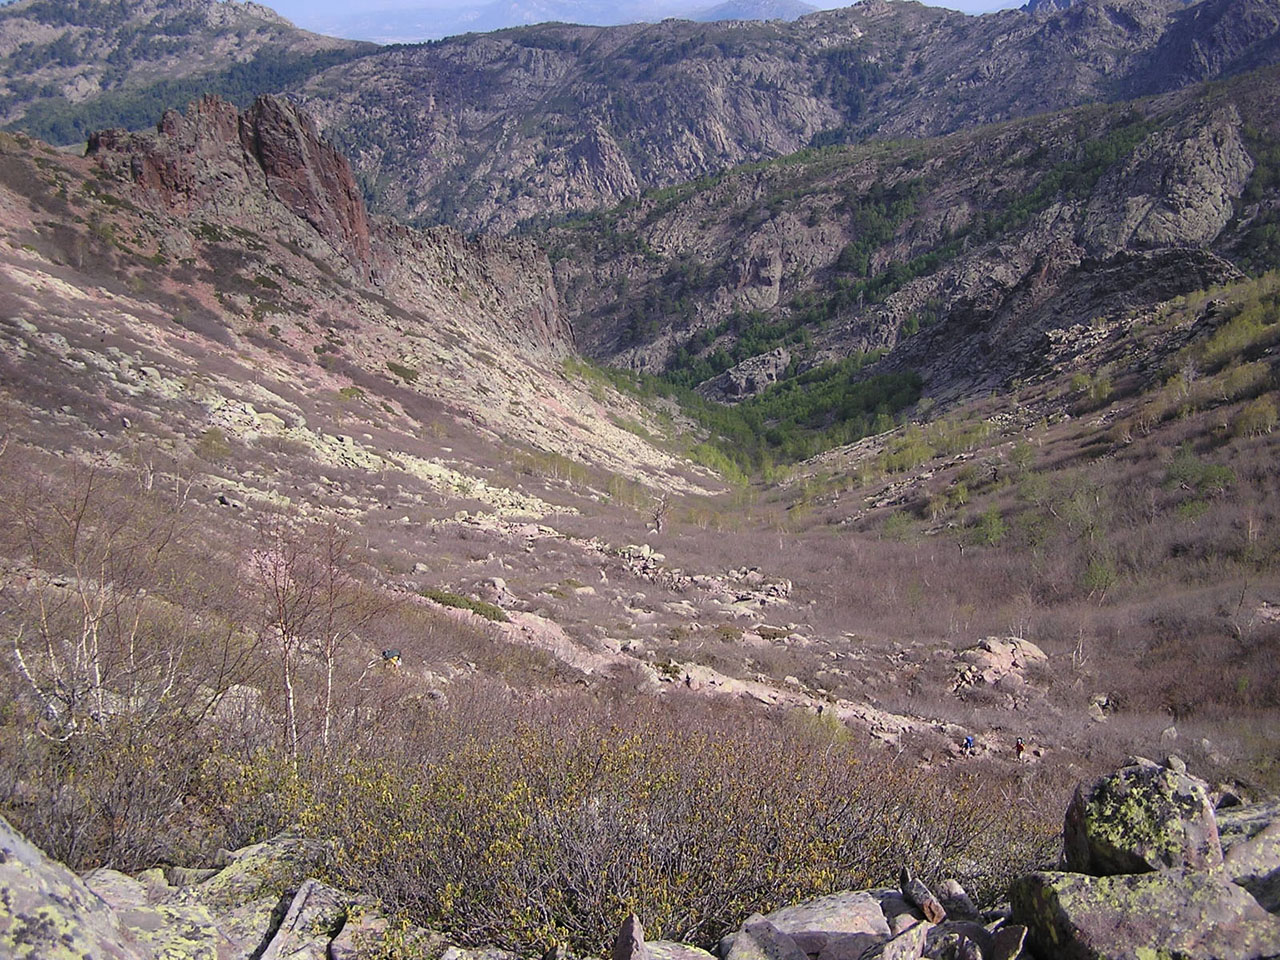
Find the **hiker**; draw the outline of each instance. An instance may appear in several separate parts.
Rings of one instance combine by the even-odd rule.
[[[964,741],[964,746],[963,751],[965,756],[971,756],[975,755],[975,740],[974,736],[970,734],[965,736]]]
[[[400,649],[388,649],[381,652],[382,659],[385,665],[397,669],[401,666],[402,660]]]
[[[1023,759],[1025,748],[1023,737],[1017,737],[1015,745],[1015,749],[1016,759],[1020,761]]]

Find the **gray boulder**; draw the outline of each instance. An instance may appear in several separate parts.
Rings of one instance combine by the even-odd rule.
[[[329,960],[329,947],[334,934],[340,931],[352,901],[350,896],[315,879],[306,879],[295,895],[285,916],[260,960]]]
[[[809,960],[808,955],[790,935],[780,930],[760,914],[751,916],[733,939],[725,960]]]
[[[1254,896],[1263,908],[1273,913],[1280,912],[1280,820],[1276,820],[1250,836],[1242,838],[1228,847],[1224,856],[1223,870],[1226,876]]]
[[[1063,865],[1066,870],[1098,876],[1128,874],[1179,868],[1207,869],[1222,864],[1223,853],[1207,785],[1199,779],[1140,758],[1135,758],[1115,773],[1078,786],[1065,816],[1063,842]]]
[[[17,832],[7,821],[0,817],[0,955],[15,960],[83,960],[86,956],[99,960],[150,960],[152,954],[145,946],[136,942],[127,932],[114,910],[69,869],[51,859]]]
[[[689,945],[672,941],[653,941],[645,944],[650,960],[715,960],[714,956],[706,950]]]
[[[1266,912],[1246,891],[1213,873],[1180,869],[1123,876],[1098,877],[1056,872],[1037,872],[1016,880],[1011,889],[1014,920],[1028,927],[1027,942],[1036,955],[1057,960],[1202,960],[1259,960],[1280,955],[1280,921]]]
[[[621,926],[612,947],[611,960],[649,960],[644,937],[643,925],[637,915],[631,913]]]
[[[905,931],[882,943],[865,953],[862,960],[918,960],[924,953],[928,937],[934,926],[927,921],[919,921]]]
[[[856,960],[870,947],[890,937],[888,922],[877,898],[869,892],[843,891],[775,911],[764,918],[776,929],[789,936],[804,953],[819,960]]]

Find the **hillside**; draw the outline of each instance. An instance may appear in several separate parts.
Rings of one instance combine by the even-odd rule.
[[[1091,107],[986,127],[937,139],[810,150],[665,190],[550,230],[546,235],[580,349],[604,362],[661,374],[719,400],[739,401],[799,373],[836,362],[888,354],[876,369],[911,369],[922,375],[924,393],[938,401],[973,396],[1040,372],[1048,345],[1080,343],[1061,332],[1118,318],[1165,300],[1277,265],[1276,112],[1280,75],[1270,68],[1229,82],[1111,107]]]
[[[320,36],[298,29],[264,5],[236,0],[75,0],[63,3],[40,0],[23,0],[0,7],[0,122],[58,144],[82,142],[90,131],[106,126],[150,127],[166,108],[179,107],[203,93],[218,93],[245,106],[257,93],[278,92],[316,72],[375,50],[373,45]]]
[[[1094,0],[1038,15],[1016,10],[975,17],[911,3],[869,2],[784,22],[701,24],[676,21],[608,28],[544,25],[391,50],[326,72],[306,83],[301,93],[327,133],[343,144],[374,207],[403,219],[509,232],[531,219],[612,205],[652,188],[674,185],[739,164],[789,154],[807,146],[899,137],[927,137],[1091,102],[1114,102],[1166,91],[1275,62],[1280,13],[1268,0],[1203,0],[1196,4]]]
[[[972,18],[908,4],[867,4],[786,24],[525,29],[367,55],[307,81],[311,107],[270,95],[243,106],[204,96],[145,131],[93,131],[81,156],[18,133],[0,133],[0,870],[65,907],[128,960],[174,955],[275,956],[499,960],[601,956],[633,911],[659,946],[629,923],[616,960],[803,960],[979,956],[1049,960],[1078,903],[1107,910],[1088,940],[1138,916],[1115,890],[1161,891],[1154,926],[1176,928],[1176,950],[1214,954],[1236,928],[1203,918],[1204,891],[1251,932],[1239,955],[1261,960],[1276,941],[1274,805],[1238,807],[1280,792],[1280,255],[1280,75],[1263,6],[1086,3],[1062,11]],[[941,51],[910,53],[930,33],[994,46],[1011,66],[1040,49],[1062,85],[992,76],[909,100],[904,78],[948,69]],[[1153,782],[1175,844],[1139,810],[1141,849],[1096,853],[1076,836],[1090,790],[1107,810],[1119,783]],[[795,943],[775,935],[780,912],[856,892],[875,932]],[[367,195],[444,203],[441,169],[470,178],[451,219],[522,230],[506,236],[410,225],[369,210]],[[929,934],[915,914],[937,913],[914,882],[963,884],[972,918]],[[51,913],[22,914],[0,889],[0,950],[51,934]],[[751,155],[744,145],[802,100],[824,119]],[[555,158],[580,122],[597,122],[597,148],[579,150],[573,191]],[[866,140],[872,114],[901,97],[898,121],[928,137]],[[531,107],[572,88],[554,143]],[[790,78],[729,85],[711,69],[733,62]],[[861,77],[858,95],[827,83],[815,64]],[[716,130],[726,148],[712,163],[697,139]],[[1078,23],[1084,47],[1042,39]],[[685,159],[663,134],[688,121]],[[59,951],[81,942],[79,928],[52,931]],[[708,91],[755,114],[716,112]],[[351,161],[324,126],[359,144]],[[897,48],[902,66],[863,68]],[[635,139],[610,140],[624,112]],[[502,193],[537,172],[524,199]],[[611,187],[590,171],[629,170]],[[535,141],[549,154],[510,163]]]
[[[1124,101],[1254,69],[1276,60],[1280,17],[1274,0],[1204,0],[1189,6],[1170,0],[1097,0],[1036,12],[1013,10],[975,17],[912,3],[870,2],[784,21],[699,23],[678,20],[615,27],[535,26],[384,49],[305,34],[256,4],[179,0],[122,8],[105,1],[68,6],[25,0],[2,10],[0,44],[7,81],[5,111],[15,128],[60,143],[76,143],[98,126],[145,127],[161,112],[210,91],[245,105],[256,92],[289,92],[301,96],[327,133],[349,153],[362,189],[377,211],[408,221],[507,233],[545,218],[609,206],[644,192],[812,146],[899,137],[928,137],[1087,103]]]

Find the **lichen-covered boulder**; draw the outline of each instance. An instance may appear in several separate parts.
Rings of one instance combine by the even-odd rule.
[[[1156,870],[1180,868],[1206,869],[1221,865],[1223,857],[1217,826],[1207,787],[1202,780],[1141,758],[1135,758],[1115,773],[1078,787],[1065,815],[1063,841],[1063,869],[1098,876],[1142,873]]]
[[[698,947],[672,941],[652,941],[645,944],[650,960],[715,960],[714,955]]]
[[[1273,913],[1280,912],[1280,811],[1271,810],[1276,819],[1259,823],[1254,821],[1258,828],[1250,832],[1231,832],[1224,840],[1224,874],[1254,896],[1263,908]],[[1239,815],[1228,821],[1232,827],[1241,823],[1248,823],[1249,808],[1241,807]],[[1220,818],[1220,825],[1224,822],[1225,818]]]
[[[321,863],[327,850],[323,843],[288,832],[237,851],[232,861],[206,880],[176,892],[164,904],[174,907],[202,906],[218,919],[219,928],[233,944],[232,956],[241,957],[259,956],[269,943],[295,894],[303,882]]]
[[[346,919],[347,911],[352,902],[352,897],[315,879],[306,879],[295,895],[287,913],[260,960],[329,960],[329,946],[334,935],[340,931]]]
[[[86,956],[99,960],[150,960],[151,954],[128,934],[115,912],[78,877],[62,864],[53,861],[16,831],[7,821],[0,817],[0,956],[17,960],[83,960]]]
[[[1018,879],[1010,889],[1014,921],[1028,927],[1027,941],[1036,956],[1064,960],[1259,960],[1280,955],[1280,920],[1265,912],[1247,892],[1212,872],[1169,870],[1152,873],[1101,877],[1055,872],[1037,872]]]
[[[97,869],[84,876],[85,883],[113,909],[130,937],[155,960],[221,960],[235,953],[234,946],[220,930],[216,920],[204,905],[193,903],[174,904],[161,901],[168,887],[142,881],[111,869]]]

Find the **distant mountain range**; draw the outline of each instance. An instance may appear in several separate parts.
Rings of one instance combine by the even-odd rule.
[[[603,0],[493,0],[473,6],[423,6],[383,10],[363,10],[311,21],[310,25],[322,33],[388,44],[406,43],[550,22],[603,26],[656,21],[674,18],[705,22],[727,20],[793,20],[818,8],[796,0],[731,0],[711,6],[697,0],[624,0],[612,4]]]

